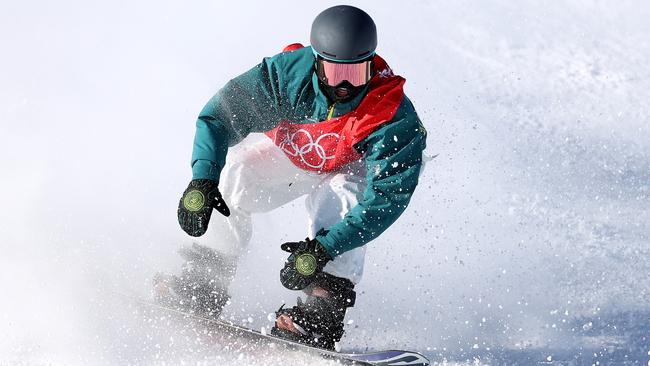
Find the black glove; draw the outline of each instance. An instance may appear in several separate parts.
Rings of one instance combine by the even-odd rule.
[[[302,290],[312,283],[322,271],[326,264],[332,259],[320,243],[315,239],[306,238],[305,241],[295,242],[288,242],[281,245],[281,250],[291,253],[280,273],[280,280],[284,287],[293,290]]]
[[[201,236],[206,232],[213,208],[225,216],[230,216],[230,211],[218,190],[216,181],[205,179],[196,179],[191,181],[180,200],[177,213],[179,223],[182,229],[188,234],[195,237]]]

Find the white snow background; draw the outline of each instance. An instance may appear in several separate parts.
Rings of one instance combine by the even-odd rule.
[[[379,52],[407,82],[406,90],[429,132],[427,154],[440,156],[428,163],[408,211],[386,233],[369,245],[365,278],[358,288],[358,304],[346,316],[350,324],[341,346],[348,350],[403,348],[420,350],[438,364],[650,364],[650,3],[643,1],[489,1],[352,1],[374,16],[379,32]],[[327,364],[301,355],[238,354],[207,343],[187,331],[159,325],[149,329],[110,293],[115,287],[147,296],[150,278],[157,270],[174,271],[181,264],[174,250],[193,241],[178,228],[175,206],[190,177],[189,163],[196,116],[209,97],[227,81],[292,42],[307,43],[311,20],[332,2],[30,1],[0,2],[0,365],[243,364]],[[277,278],[285,256],[278,244],[305,237],[306,220],[301,199],[275,212],[256,216],[256,233],[248,255],[243,257],[225,316],[256,328],[270,325],[266,317],[284,302],[293,304],[296,294],[282,288]]]

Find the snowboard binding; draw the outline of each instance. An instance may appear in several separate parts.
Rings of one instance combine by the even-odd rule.
[[[335,350],[335,344],[340,341],[344,332],[344,318],[348,307],[354,306],[356,295],[353,283],[349,280],[324,273],[320,273],[318,278],[309,288],[305,290],[308,294],[307,299],[303,302],[301,298],[297,298],[297,305],[286,309],[283,304],[276,312],[276,324],[271,330],[271,335],[311,346],[329,350]],[[287,325],[280,325],[289,317],[292,330],[287,329]]]
[[[153,291],[155,301],[161,305],[212,319],[218,319],[222,309],[226,305],[230,298],[226,288],[234,276],[235,266],[234,261],[229,260],[210,248],[195,243],[190,247],[184,247],[178,252],[185,260],[180,275],[170,275],[163,273],[157,273],[153,279]]]

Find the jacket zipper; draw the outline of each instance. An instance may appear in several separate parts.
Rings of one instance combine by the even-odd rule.
[[[330,120],[331,119],[333,115],[334,109],[336,103],[333,103],[330,107],[328,111],[327,117],[326,120]]]

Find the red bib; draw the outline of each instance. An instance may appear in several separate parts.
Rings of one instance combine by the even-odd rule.
[[[374,75],[370,82],[368,92],[356,109],[344,115],[324,121],[306,124],[291,124],[286,121],[281,121],[276,128],[266,133],[296,166],[305,170],[321,173],[336,171],[349,163],[363,157],[352,147],[357,143],[363,140],[380,126],[392,120],[404,97],[403,88],[405,79],[392,73],[391,69],[382,58],[376,55],[374,59]]]

